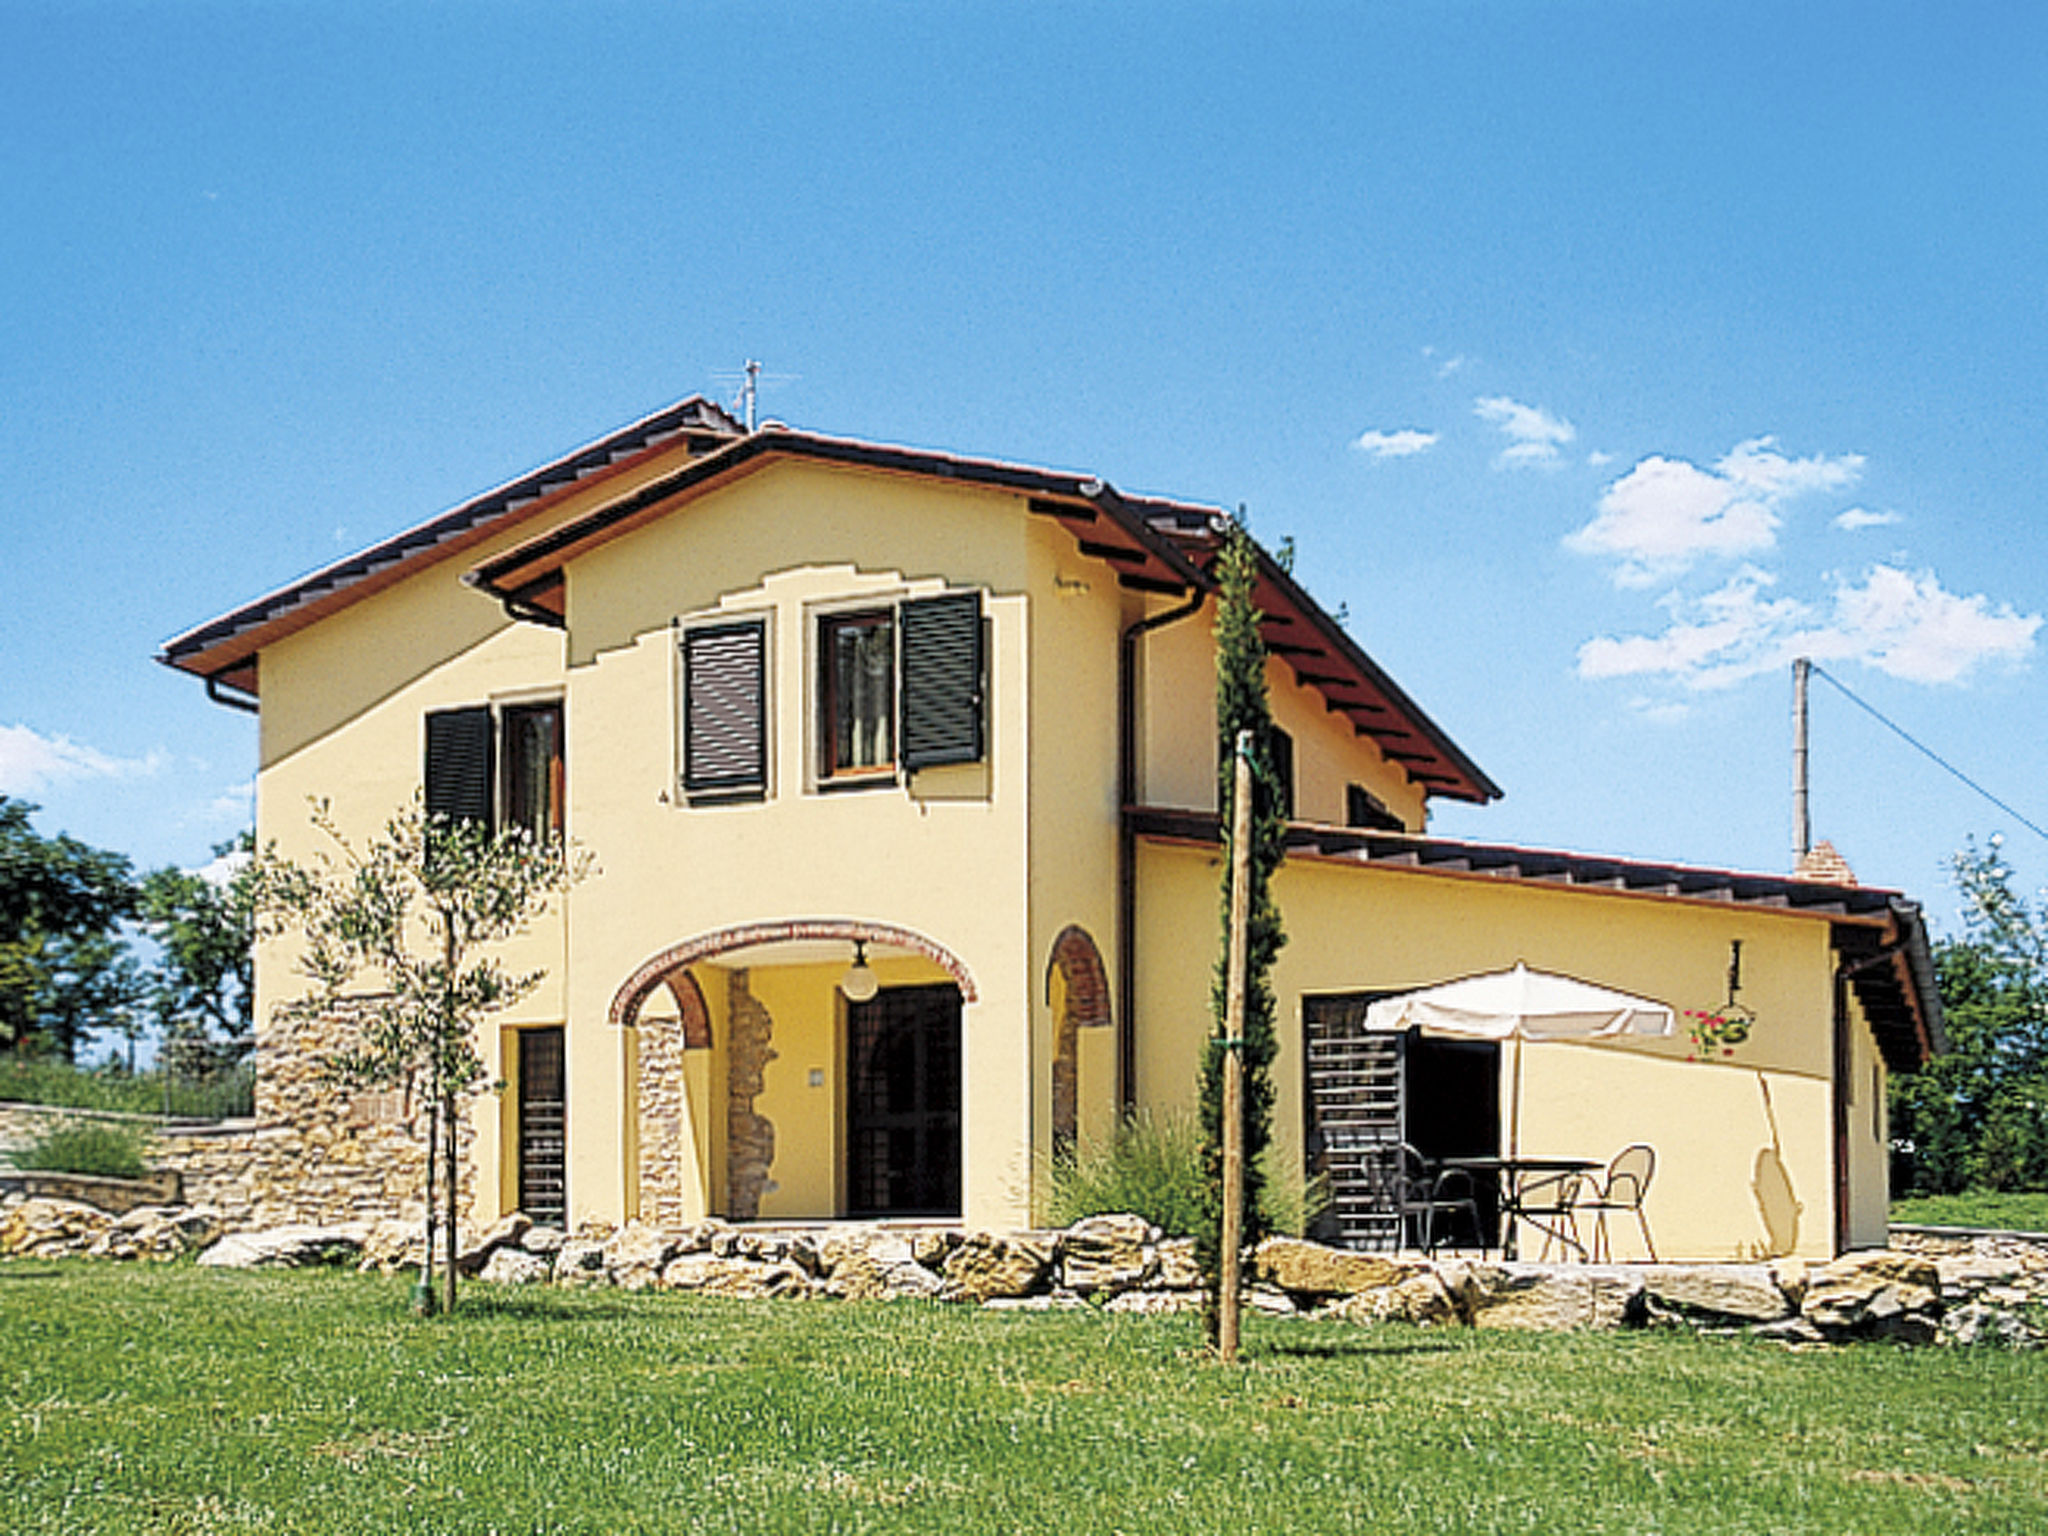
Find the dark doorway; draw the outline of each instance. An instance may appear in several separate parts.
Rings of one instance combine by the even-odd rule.
[[[1496,1042],[1435,1039],[1411,1030],[1399,1034],[1368,1031],[1364,1026],[1368,1006],[1387,993],[1358,993],[1307,997],[1303,1001],[1307,1172],[1325,1178],[1329,1203],[1313,1236],[1355,1248],[1399,1247],[1404,1238],[1396,1208],[1395,1149],[1405,1142],[1432,1164],[1446,1158],[1498,1156],[1500,1149],[1500,1048]],[[1482,1230],[1493,1230],[1495,1189],[1484,1179],[1474,1187]],[[1479,1231],[1451,1233],[1453,1247],[1477,1244]]]
[[[883,989],[871,1001],[848,1004],[848,1214],[856,1216],[958,1215],[960,1210],[961,996],[957,985],[943,985]]]
[[[565,1044],[562,1027],[521,1030],[517,1035],[517,1173],[519,1208],[537,1224],[566,1228],[566,1147]]]

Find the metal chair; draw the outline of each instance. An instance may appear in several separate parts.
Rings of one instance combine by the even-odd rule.
[[[1563,1252],[1575,1253],[1580,1262],[1588,1258],[1588,1249],[1578,1230],[1577,1213],[1582,1207],[1579,1197],[1586,1175],[1572,1170],[1544,1171],[1520,1174],[1513,1195],[1510,1214],[1512,1220],[1524,1222],[1545,1234],[1536,1262],[1547,1260],[1554,1244]]]
[[[1474,1234],[1483,1255],[1488,1244],[1476,1192],[1470,1173],[1462,1169],[1443,1169],[1432,1164],[1413,1146],[1403,1141],[1395,1150],[1394,1196],[1405,1242],[1411,1232],[1420,1232],[1420,1242],[1410,1244],[1433,1256],[1439,1243],[1439,1218],[1444,1219],[1444,1238],[1455,1238],[1460,1230],[1458,1218],[1463,1215],[1465,1227]]]
[[[1634,1213],[1649,1258],[1655,1262],[1657,1258],[1643,1206],[1655,1166],[1655,1150],[1646,1144],[1633,1144],[1617,1154],[1608,1167],[1604,1178],[1595,1183],[1591,1198],[1580,1201],[1579,1209],[1594,1214],[1596,1218],[1592,1252],[1594,1260],[1613,1261],[1607,1224],[1608,1212],[1625,1211]]]

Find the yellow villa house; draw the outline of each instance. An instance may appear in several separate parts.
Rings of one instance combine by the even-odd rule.
[[[466,1198],[478,1221],[517,1209],[554,1222],[936,1217],[1023,1228],[1054,1147],[1106,1136],[1122,1111],[1190,1106],[1207,1015],[1220,883],[1212,629],[1220,509],[1126,495],[1095,477],[740,423],[694,397],[166,643],[160,658],[259,718],[258,839],[302,859],[316,849],[308,797],[326,797],[347,831],[366,838],[415,794],[441,813],[567,832],[600,866],[516,947],[547,979],[482,1047],[506,1087],[474,1109]],[[1431,800],[1491,801],[1498,788],[1275,562],[1264,560],[1258,594],[1293,827],[1277,890],[1290,938],[1279,963],[1278,1143],[1287,1160],[1326,1160],[1325,1121],[1366,1104],[1384,1132],[1432,1155],[1537,1152],[1600,1161],[1637,1142],[1657,1156],[1643,1215],[1662,1258],[1722,1259],[1883,1244],[1887,1217],[1885,1080],[1942,1048],[1941,1019],[1919,907],[1837,876],[1742,874],[1431,837]],[[1367,1029],[1369,1001],[1521,963],[1686,1010],[1725,1004],[1734,960],[1754,1029],[1733,1055],[1695,1062],[1684,1036],[1497,1045]],[[307,1069],[330,1039],[260,1026],[258,1107],[332,1214],[366,1215],[382,1195],[369,1170],[401,1146],[392,1103],[321,1088]],[[259,1019],[297,984],[288,951],[259,954]],[[1613,1225],[1616,1257],[1641,1255],[1637,1223]]]

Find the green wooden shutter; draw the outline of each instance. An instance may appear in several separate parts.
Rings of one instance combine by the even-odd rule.
[[[985,755],[983,625],[979,592],[967,592],[904,602],[899,610],[901,673],[901,763],[908,770],[981,761]]]
[[[488,705],[428,713],[425,723],[425,806],[429,815],[491,827],[493,819],[494,741],[492,714]]]
[[[767,779],[765,657],[765,624],[759,620],[689,629],[681,639],[684,688],[683,785],[688,794],[708,794],[765,791]]]

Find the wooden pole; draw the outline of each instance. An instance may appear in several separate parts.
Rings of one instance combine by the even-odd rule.
[[[1234,1362],[1239,1346],[1244,1183],[1243,1046],[1247,989],[1252,779],[1249,731],[1242,731],[1236,740],[1230,868],[1230,923],[1227,967],[1222,1109],[1222,1197],[1218,1350],[1224,1363]]]
[[[1809,658],[1801,657],[1793,661],[1794,694],[1793,713],[1793,767],[1794,771],[1793,802],[1795,870],[1811,849],[1811,824],[1809,808],[1808,719],[1810,677],[1812,664]]]

